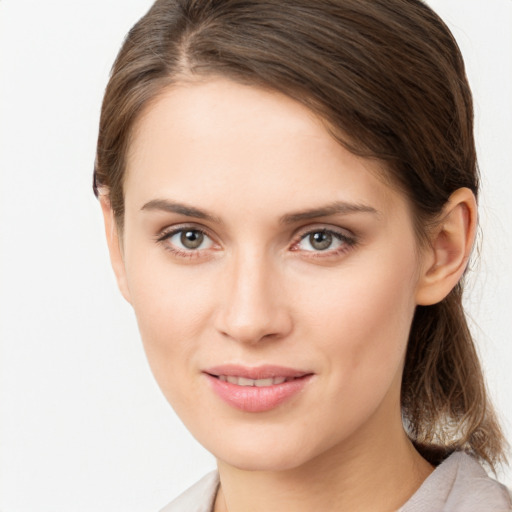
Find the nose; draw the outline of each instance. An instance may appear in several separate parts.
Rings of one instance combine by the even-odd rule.
[[[291,311],[287,304],[286,295],[282,285],[283,277],[276,266],[263,258],[261,254],[241,254],[226,267],[220,294],[222,299],[216,318],[216,328],[221,334],[241,343],[256,344],[264,340],[279,339],[287,336],[292,331],[292,322]]]

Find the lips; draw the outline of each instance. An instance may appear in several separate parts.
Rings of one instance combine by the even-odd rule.
[[[260,379],[253,379],[242,377],[233,376],[219,375],[218,377],[222,382],[227,382],[241,386],[247,386],[266,387],[278,384],[281,384],[288,379],[284,377],[279,377]]]
[[[208,369],[204,372],[214,393],[230,406],[243,411],[255,413],[269,411],[276,408],[301,392],[314,375],[310,372],[277,366],[268,366],[252,367],[225,365]]]

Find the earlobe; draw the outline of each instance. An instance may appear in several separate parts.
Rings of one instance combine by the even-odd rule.
[[[465,271],[471,252],[476,232],[477,218],[477,209],[475,195],[467,188],[461,188],[454,192],[449,198],[437,223],[430,236],[430,245],[423,253],[423,266],[419,280],[416,295],[416,301],[418,305],[431,305],[442,301],[456,285]]]
[[[111,263],[117,282],[119,288],[124,298],[130,303],[130,295],[127,283],[125,265],[118,228],[113,210],[112,210],[108,195],[100,195],[100,200],[104,221],[105,231],[110,257]]]

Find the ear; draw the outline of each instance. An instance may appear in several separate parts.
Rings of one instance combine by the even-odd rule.
[[[111,264],[115,274],[118,286],[124,298],[130,303],[130,295],[127,283],[126,272],[122,248],[122,243],[114,213],[112,209],[108,195],[100,195],[100,202],[104,219],[105,231],[110,256]]]
[[[439,302],[445,298],[458,282],[466,269],[475,237],[477,222],[477,208],[475,196],[469,188],[460,188],[451,195],[430,235],[430,245],[422,251],[423,265],[416,293],[416,301],[418,305],[431,305]]]

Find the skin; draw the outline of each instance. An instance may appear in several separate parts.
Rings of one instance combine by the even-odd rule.
[[[433,469],[415,450],[403,431],[400,410],[400,385],[408,334],[416,305],[437,303],[454,287],[466,266],[474,235],[476,219],[474,196],[465,188],[452,195],[426,246],[419,247],[414,233],[412,211],[405,197],[381,177],[385,170],[380,163],[357,157],[335,142],[319,119],[305,107],[283,95],[217,78],[181,84],[165,91],[147,109],[137,123],[129,151],[124,187],[126,207],[123,234],[119,233],[106,194],[102,199],[111,258],[121,291],[134,308],[149,363],[164,394],[193,435],[217,458],[221,481],[215,511],[313,510],[392,511],[404,504]],[[225,403],[212,390],[203,370],[226,362],[251,367],[270,363],[304,370],[313,374],[301,392],[272,410],[258,413],[243,412]],[[203,240],[195,250],[183,246],[180,229],[204,231]],[[332,244],[321,251],[312,242],[311,233],[331,233]],[[317,210],[344,204],[339,212]]]

